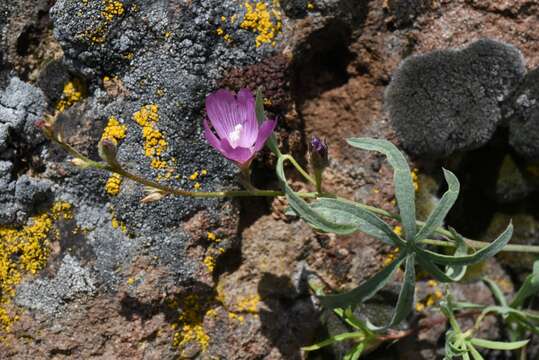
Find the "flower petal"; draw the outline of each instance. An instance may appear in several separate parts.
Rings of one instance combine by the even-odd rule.
[[[234,94],[228,90],[220,89],[206,97],[206,111],[209,119],[214,128],[221,139],[228,138],[228,136],[234,129],[237,124],[242,124],[240,114],[238,114],[238,106]]]
[[[238,163],[241,165],[246,163],[250,161],[255,154],[252,149],[248,148],[240,147],[232,148],[227,139],[221,139],[221,145],[223,150],[222,152],[225,157]]]
[[[204,136],[208,142],[209,144],[222,153],[223,153],[221,142],[217,137],[212,131],[208,123],[207,119],[204,119],[203,123],[204,129]]]
[[[275,120],[265,120],[260,126],[257,138],[253,150],[255,152],[257,152],[261,150],[265,144],[267,140],[271,135],[277,123],[277,119],[273,119]]]
[[[259,128],[256,116],[255,103],[255,99],[252,93],[249,89],[241,89],[237,95],[238,112],[243,122],[243,127],[240,138],[237,144],[241,147],[249,148],[253,146],[257,137]]]

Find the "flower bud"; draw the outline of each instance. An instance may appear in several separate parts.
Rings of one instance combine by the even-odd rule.
[[[80,168],[83,169],[89,168],[91,165],[86,161],[79,158],[74,158],[70,160],[71,164]]]
[[[106,162],[110,164],[116,164],[117,162],[116,158],[117,154],[117,146],[115,141],[106,137],[99,142],[98,147],[98,151],[101,158]]]
[[[311,166],[314,172],[320,172],[324,170],[329,164],[327,143],[319,138],[315,136],[313,136],[309,145],[309,158]]]
[[[40,119],[35,122],[35,126],[39,128],[47,138],[52,139],[54,136],[54,131],[53,126],[51,122],[44,119]]]

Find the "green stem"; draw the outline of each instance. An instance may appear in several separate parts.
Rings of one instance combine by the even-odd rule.
[[[50,139],[56,143],[72,156],[85,162],[87,166],[116,173],[144,185],[161,190],[166,194],[199,198],[224,197],[249,197],[253,196],[268,197],[284,196],[284,192],[272,190],[259,190],[253,187],[253,190],[241,191],[196,192],[173,188],[128,172],[118,164],[110,164],[94,161],[88,158],[79,152],[73,147],[57,138],[53,137]],[[327,197],[336,198],[340,200],[370,211],[373,213],[400,221],[399,216],[385,210],[364,204],[358,203],[327,193],[323,193],[317,183],[299,164],[290,154],[282,155],[284,159],[289,160],[302,176],[317,187],[317,192],[298,192],[297,195],[303,198],[310,198]],[[452,241],[426,239],[420,242],[426,244],[453,248],[457,246],[451,232],[439,226],[434,232]],[[539,246],[514,244],[507,244],[502,251],[509,252],[522,252],[539,254]],[[464,238],[467,244],[474,249],[480,249],[489,245],[491,243]],[[418,226],[422,226],[426,223],[422,221],[416,221]]]
[[[287,154],[282,156],[284,160],[288,160],[298,171],[302,176],[312,184],[316,186],[317,186],[317,182],[307,173],[291,155]]]
[[[382,216],[391,218],[400,221],[400,217],[397,215],[382,209],[367,205],[350,201],[342,198],[337,199],[344,201]],[[502,251],[509,252],[525,252],[539,254],[539,246],[515,244],[507,244]],[[458,245],[451,241],[426,239],[420,242],[427,244],[454,248]],[[474,249],[480,249],[489,245],[491,243],[464,238],[467,245]],[[451,232],[439,226],[435,231],[438,234],[454,241],[456,241]],[[425,222],[417,220],[416,224],[421,227],[424,226]]]

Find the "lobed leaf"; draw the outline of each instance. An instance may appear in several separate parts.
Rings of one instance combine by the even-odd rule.
[[[298,196],[295,193],[288,184],[284,172],[284,159],[282,156],[278,158],[276,169],[276,173],[279,179],[281,187],[285,193],[290,207],[304,220],[316,228],[322,231],[339,234],[349,234],[356,231],[356,227],[348,224],[339,224],[329,220],[312,209],[310,205]]]
[[[454,230],[453,228],[449,227],[449,231],[451,232],[456,243],[457,247],[453,256],[463,256],[468,254],[468,247],[463,237]],[[446,265],[446,275],[451,278],[455,281],[460,281],[465,274],[467,270],[467,265]]]
[[[475,338],[469,340],[472,345],[474,345],[485,348],[497,350],[513,350],[518,349],[526,345],[530,341],[528,340],[519,341],[513,342],[504,342],[487,340]]]
[[[323,306],[330,309],[337,308],[345,308],[356,305],[367,300],[376,294],[389,281],[396,270],[407,256],[404,254],[400,254],[395,260],[371,278],[356,288],[348,292],[345,293],[323,296],[319,298]]]
[[[347,333],[343,333],[332,336],[329,338],[325,340],[315,344],[306,347],[302,347],[302,350],[307,351],[314,351],[333,344],[337,342],[339,342],[350,339],[355,339],[362,338],[363,334],[360,332],[345,332]]]
[[[391,227],[377,216],[369,211],[342,200],[329,198],[322,198],[312,204],[312,208],[331,221],[340,224],[347,224],[356,226],[357,230],[363,232],[388,244],[393,246],[397,246],[401,247],[406,245],[404,241],[396,234]]]
[[[454,256],[438,254],[432,251],[421,249],[417,249],[417,252],[426,256],[426,258],[435,263],[446,265],[468,265],[483,261],[501,251],[511,238],[513,230],[513,225],[510,223],[504,232],[495,240],[487,246],[470,255],[460,256]]]
[[[406,240],[412,242],[416,234],[415,192],[409,166],[403,154],[398,150],[396,146],[386,140],[381,139],[361,138],[351,138],[346,141],[353,147],[380,152],[384,154],[387,158],[394,171],[395,194],[399,209],[401,221],[403,226]]]
[[[444,194],[436,207],[429,216],[424,225],[420,229],[415,237],[416,242],[420,241],[429,237],[433,234],[436,229],[443,225],[444,219],[454,204],[459,194],[460,186],[458,179],[450,170],[443,169],[445,179],[448,184],[448,189]]]
[[[539,259],[533,263],[533,272],[529,275],[527,277],[515,296],[510,305],[511,307],[516,308],[521,307],[526,299],[531,296],[539,294]]]

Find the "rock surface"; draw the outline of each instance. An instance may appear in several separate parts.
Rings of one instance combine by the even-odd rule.
[[[172,197],[153,204],[140,204],[145,189],[131,181],[114,179],[104,172],[74,168],[65,153],[45,140],[31,124],[45,114],[59,113],[57,125],[68,142],[93,159],[97,159],[97,144],[104,130],[116,125],[120,161],[135,173],[178,187],[211,191],[237,188],[237,170],[206,144],[201,134],[205,95],[219,87],[263,87],[268,113],[279,117],[278,140],[283,149],[305,159],[306,141],[312,134],[327,138],[332,163],[326,171],[325,190],[394,211],[391,169],[379,155],[350,149],[343,139],[352,136],[373,136],[399,142],[413,153],[442,155],[479,146],[489,139],[501,118],[500,102],[507,97],[525,71],[518,48],[531,68],[539,66],[537,6],[525,1],[417,1],[293,0],[250,2],[199,0],[144,1],[140,0],[50,1],[17,1],[0,2],[0,242],[23,244],[21,252],[11,245],[0,258],[16,270],[17,277],[0,277],[0,354],[7,359],[173,359],[177,358],[274,359],[334,358],[342,349],[308,356],[300,348],[323,338],[328,330],[320,320],[321,310],[305,283],[309,276],[320,278],[332,289],[351,288],[374,274],[391,255],[389,248],[364,235],[338,236],[316,233],[301,221],[284,216],[284,199],[206,200]],[[470,53],[472,58],[486,49],[497,56],[477,59],[477,66],[452,79],[446,71],[431,79],[451,79],[447,90],[454,102],[470,112],[466,118],[444,113],[445,124],[420,129],[424,108],[401,111],[404,100],[384,113],[384,93],[393,75],[414,64],[431,63],[433,49],[443,58],[436,64],[447,65],[447,56],[460,61]],[[429,334],[421,333],[426,342],[403,341],[400,354],[419,354],[426,360],[441,351],[436,340],[444,331],[438,323]],[[265,151],[253,163],[253,178],[258,187],[275,188],[274,158]],[[426,210],[432,207],[440,174],[433,171],[417,183]],[[477,277],[454,291],[480,301],[490,301]],[[369,358],[392,359],[395,347],[377,349]],[[404,127],[412,125],[413,136],[435,135],[436,143],[406,137]],[[534,221],[521,221],[533,229],[520,231],[523,244],[535,235]],[[436,291],[423,281],[418,284],[420,299]],[[162,141],[158,148],[144,136],[146,131]],[[288,173],[294,186],[304,187],[293,170]],[[460,130],[463,119],[473,121],[473,130]],[[518,191],[510,204],[519,204],[527,196]],[[485,72],[485,65],[497,65],[497,77]],[[389,86],[388,99],[396,92],[398,75]],[[445,90],[436,88],[426,93],[446,98]],[[494,260],[492,264],[504,281],[511,282]],[[462,85],[474,93],[470,97],[455,90]],[[479,38],[498,39],[476,43]],[[459,52],[445,50],[469,47]]]

